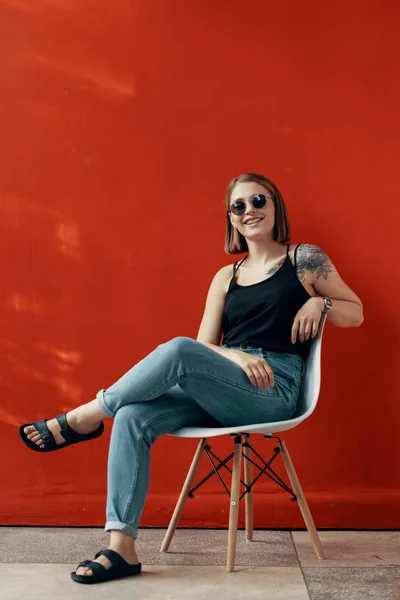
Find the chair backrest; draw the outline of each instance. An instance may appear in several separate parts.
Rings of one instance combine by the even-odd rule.
[[[291,420],[301,417],[307,417],[314,411],[319,397],[321,377],[321,355],[322,337],[327,315],[323,312],[322,314],[317,335],[313,339],[310,345],[308,355],[305,360],[305,370],[303,376],[295,413],[291,418]]]

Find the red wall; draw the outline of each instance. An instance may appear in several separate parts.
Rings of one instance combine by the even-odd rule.
[[[0,522],[6,524],[50,524],[101,525],[104,521],[107,450],[112,421],[101,440],[42,456],[28,451],[18,440],[19,423],[56,415],[90,399],[162,342],[179,335],[196,338],[208,287],[216,270],[235,259],[224,254],[224,188],[231,177],[247,170],[262,172],[276,182],[288,203],[294,241],[318,244],[329,254],[344,279],[364,301],[365,321],[360,329],[339,329],[327,323],[323,347],[323,380],[319,406],[310,420],[284,435],[318,527],[400,527],[398,353],[399,325],[398,212],[399,100],[397,27],[400,11],[396,1],[323,2],[319,1],[187,2],[183,0],[144,2],[93,0],[4,0],[1,4],[0,148],[1,274],[1,471]],[[164,437],[153,448],[151,490],[141,525],[166,525],[197,442]],[[303,527],[298,507],[266,479],[256,494],[257,527]],[[188,505],[180,524],[188,526],[225,526],[229,502],[216,483],[211,483]],[[230,448],[230,438],[214,443],[219,453]]]

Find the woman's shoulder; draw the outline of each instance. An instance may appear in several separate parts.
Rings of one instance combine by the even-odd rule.
[[[234,273],[234,266],[238,264],[243,258],[241,255],[235,261],[228,264],[220,268],[217,274],[221,281],[223,288],[226,294],[232,278]]]
[[[307,243],[298,243],[291,245],[289,255],[298,277],[310,294],[314,280],[314,274],[317,269],[325,264],[328,259],[322,249],[318,245]]]
[[[296,257],[300,257],[305,258],[303,257],[310,256],[322,252],[321,248],[315,244],[305,243],[301,243],[298,242],[294,243],[289,243],[289,253],[292,257],[296,252]]]
[[[314,244],[310,243],[301,243],[295,242],[297,243],[291,243],[290,246],[293,251],[297,246],[298,250],[298,251],[307,252],[317,251],[321,251],[320,247]]]
[[[234,265],[236,263],[230,263],[220,268],[215,275],[215,278],[218,278],[220,281],[225,282],[227,281],[229,283],[230,280],[233,275],[233,271]]]
[[[327,256],[320,246],[314,244],[308,243],[297,243],[295,244],[291,244],[289,253],[292,258],[296,252],[296,263],[301,262],[304,266],[308,264],[318,263],[322,261],[327,259],[329,260]]]
[[[221,272],[225,272],[227,274],[231,273],[232,275],[234,267],[238,265],[245,257],[244,255],[238,255],[235,260],[236,261],[231,262],[220,269]]]
[[[290,252],[294,252],[296,249],[297,247],[297,252],[301,251],[299,250],[304,250],[304,248],[312,246],[311,245],[311,244],[296,242],[295,243],[291,242],[289,243],[290,251]]]

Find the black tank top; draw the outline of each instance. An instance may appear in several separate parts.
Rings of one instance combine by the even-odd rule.
[[[223,319],[223,343],[230,346],[235,346],[243,343],[260,347],[268,351],[294,353],[306,358],[311,339],[300,343],[298,339],[294,345],[291,341],[291,330],[295,316],[304,303],[311,297],[299,280],[296,273],[296,257],[299,244],[295,249],[293,266],[289,256],[289,246],[288,244],[285,260],[279,269],[269,278],[258,283],[242,287],[235,282],[236,271],[248,255],[236,267],[237,261],[233,266],[233,275],[225,299],[225,307]]]

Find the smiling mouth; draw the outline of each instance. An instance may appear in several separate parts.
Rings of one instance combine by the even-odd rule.
[[[256,225],[262,221],[264,219],[260,218],[256,221],[252,222],[247,222],[246,221],[245,226],[251,226]]]

